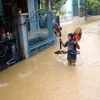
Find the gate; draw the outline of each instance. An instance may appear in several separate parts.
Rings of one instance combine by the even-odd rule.
[[[35,11],[31,17],[27,19],[27,30],[28,48],[29,54],[30,56],[39,52],[40,52],[54,44],[55,44],[56,39],[54,34],[53,33],[53,23],[55,22],[55,18],[56,18],[49,10],[45,9],[40,9],[36,11]]]

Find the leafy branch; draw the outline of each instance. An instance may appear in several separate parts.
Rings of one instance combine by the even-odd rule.
[[[94,8],[98,6],[100,6],[100,0],[85,0],[86,9],[87,8]]]
[[[67,0],[51,0],[52,7],[52,11],[53,10],[59,11],[60,7],[64,5],[65,4]]]

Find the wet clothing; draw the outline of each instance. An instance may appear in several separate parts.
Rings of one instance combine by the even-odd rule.
[[[67,41],[65,44],[66,47],[68,47],[68,51],[67,60],[70,61],[76,61],[77,57],[76,56],[76,51],[77,53],[76,49],[76,45],[74,44],[74,40],[73,42]]]

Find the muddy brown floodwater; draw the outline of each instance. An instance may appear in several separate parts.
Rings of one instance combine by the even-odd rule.
[[[55,56],[54,51],[58,50],[59,46],[58,44],[49,48],[46,50],[34,56],[19,63],[4,71],[0,72],[0,100],[100,100],[100,77],[99,79],[100,73],[100,21],[93,21],[93,22],[86,24],[85,24],[81,26],[83,30],[83,36],[80,42],[79,43],[81,46],[81,53],[78,57],[77,66],[75,67],[69,67],[67,66],[66,55],[56,55]],[[66,34],[71,31],[76,27],[76,23],[75,25],[74,22],[72,26],[67,26],[71,28],[64,27],[66,33],[63,34],[63,41],[65,41],[67,36]]]

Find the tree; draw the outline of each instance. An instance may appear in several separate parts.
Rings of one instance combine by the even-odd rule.
[[[67,0],[51,0],[52,10],[55,10],[57,13],[59,11],[61,6],[67,2]]]
[[[94,9],[95,8],[99,6],[100,6],[100,0],[85,0],[85,4],[86,10],[85,19],[87,19],[87,9],[90,8]]]
[[[100,0],[85,0],[86,9],[87,8],[94,8],[98,6],[100,6]]]

